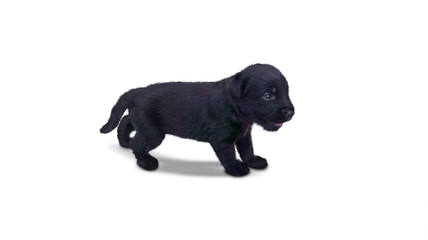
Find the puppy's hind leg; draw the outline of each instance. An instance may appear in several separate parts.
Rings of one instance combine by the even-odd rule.
[[[135,136],[132,140],[130,145],[137,160],[137,165],[146,170],[153,170],[157,169],[159,164],[157,159],[150,155],[149,152],[161,144],[165,136],[165,134],[161,132],[159,128],[154,125],[150,125],[145,128],[138,128]]]
[[[131,148],[130,142],[132,138],[130,136],[131,132],[134,131],[134,127],[133,127],[129,117],[128,115],[125,115],[121,120],[117,130],[117,135],[119,142],[120,146],[124,147],[125,148]]]

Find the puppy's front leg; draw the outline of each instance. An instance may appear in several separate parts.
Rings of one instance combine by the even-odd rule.
[[[245,164],[249,167],[257,169],[262,169],[266,168],[268,164],[267,163],[266,159],[263,158],[258,156],[255,156],[253,152],[253,148],[250,130],[247,134],[237,139],[236,144],[238,152],[241,158]]]
[[[215,152],[221,163],[225,169],[226,173],[227,173],[234,176],[243,176],[249,173],[249,169],[248,168],[245,164],[241,162],[236,159],[234,144],[232,143],[211,143],[211,145]]]

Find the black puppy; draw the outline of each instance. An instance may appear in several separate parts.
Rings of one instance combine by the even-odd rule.
[[[118,129],[119,144],[124,147],[132,148],[139,166],[147,170],[155,170],[158,166],[158,160],[148,153],[162,143],[166,133],[182,137],[210,143],[226,172],[234,176],[243,176],[250,172],[248,167],[259,169],[267,168],[267,162],[264,158],[254,155],[251,137],[251,128],[253,123],[260,125],[267,131],[277,131],[283,123],[290,120],[294,114],[294,107],[289,97],[287,81],[280,71],[271,65],[255,64],[230,77],[217,82],[199,82],[195,83],[177,82],[155,84],[144,88],[132,89],[121,96],[112,110],[109,120],[101,129],[101,133],[107,133],[113,130],[120,123]],[[235,144],[241,158],[243,162],[237,160],[235,154]],[[120,119],[127,108],[130,114]],[[135,136],[131,139],[130,134],[133,130],[137,130]]]

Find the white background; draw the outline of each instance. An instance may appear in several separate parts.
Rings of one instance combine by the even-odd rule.
[[[0,194],[0,239],[351,239],[428,239],[428,156],[427,151],[428,1],[297,1],[149,1],[6,1],[0,2],[0,107],[1,111]],[[256,126],[253,133],[255,152],[269,160],[269,169],[262,171],[252,171],[247,177],[235,178],[226,175],[208,144],[167,136],[163,144],[152,153],[161,161],[158,171],[149,172],[139,169],[131,152],[118,146],[115,134],[103,135],[99,133],[119,95],[131,88],[167,81],[215,81],[229,76],[256,62],[273,64],[281,70],[289,81],[291,98],[296,108],[296,116],[276,133],[269,133]]]

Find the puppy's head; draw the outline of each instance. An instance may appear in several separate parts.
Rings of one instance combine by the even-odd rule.
[[[233,76],[228,86],[229,93],[235,103],[241,112],[252,121],[263,127],[267,131],[276,131],[281,127],[284,122],[291,120],[294,114],[294,107],[289,97],[289,88],[286,79],[278,69],[270,65],[264,64],[256,64],[250,66]]]

